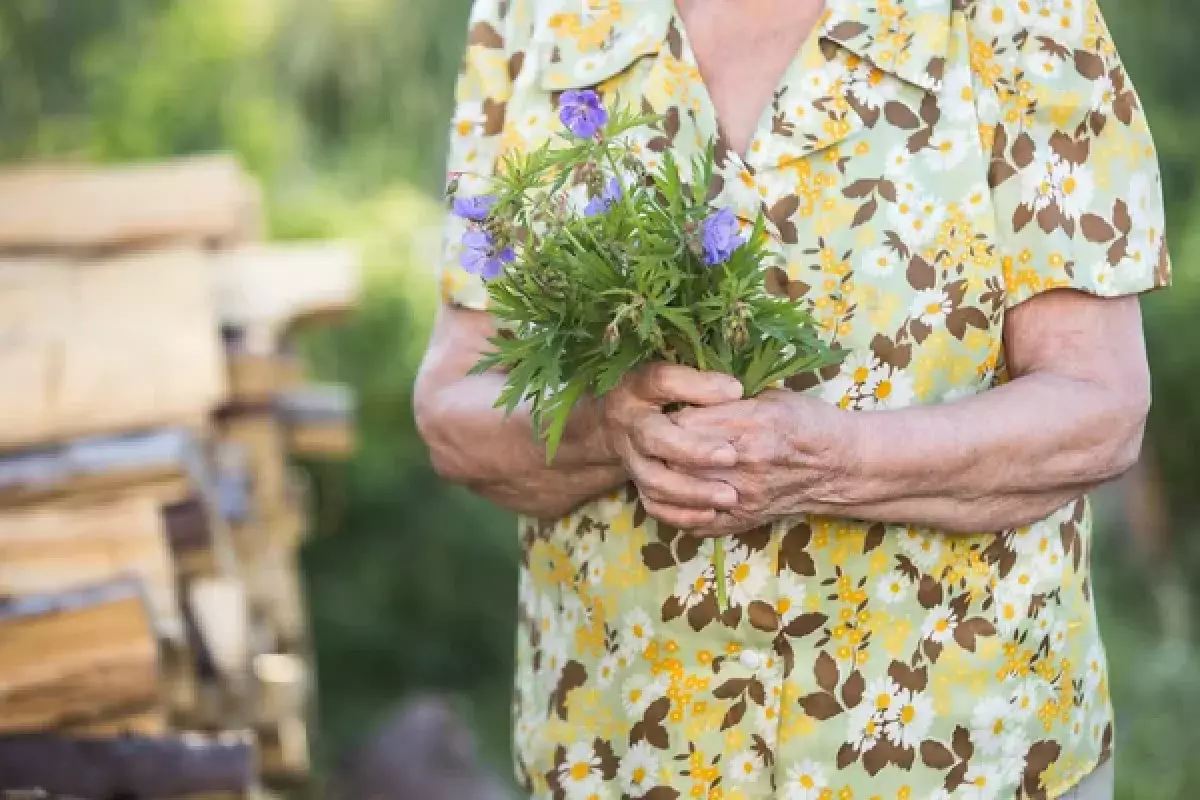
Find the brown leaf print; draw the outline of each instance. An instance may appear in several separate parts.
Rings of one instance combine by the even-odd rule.
[[[1013,144],[1012,155],[1014,165],[1019,169],[1023,169],[1029,166],[1033,163],[1036,153],[1036,146],[1031,136],[1027,133],[1022,133]]]
[[[834,692],[839,679],[839,671],[835,661],[828,653],[822,651],[815,660],[814,669],[814,675],[817,685],[828,692]]]
[[[749,622],[755,629],[766,632],[772,632],[779,629],[780,619],[776,609],[769,604],[761,601],[753,601],[749,606],[747,614]]]
[[[1087,240],[1093,243],[1110,243],[1116,236],[1116,230],[1102,217],[1090,213],[1082,216],[1080,220],[1081,230]]]
[[[896,101],[889,101],[884,108],[884,115],[888,122],[898,128],[905,130],[917,130],[921,125],[921,120],[913,110],[903,103]]]
[[[811,287],[807,284],[798,280],[791,280],[785,270],[777,266],[773,266],[767,269],[764,282],[768,292],[777,297],[786,297],[792,300],[799,299],[808,293]]]
[[[935,769],[949,769],[956,761],[954,754],[944,745],[940,741],[928,740],[921,744],[920,749],[922,761],[925,765]]]
[[[924,691],[928,683],[928,670],[924,667],[914,669],[900,661],[893,661],[889,666],[887,674],[900,688],[916,692]]]
[[[645,741],[652,746],[664,750],[669,748],[669,739],[666,729],[662,724],[670,710],[670,698],[663,697],[653,702],[646,710],[641,720],[633,726],[630,732],[630,745],[635,744],[640,741]]]
[[[827,720],[840,714],[843,710],[832,693],[826,692],[817,692],[798,699],[806,714],[820,721]]]
[[[967,619],[955,627],[954,640],[964,649],[973,653],[976,648],[976,638],[981,636],[986,637],[995,636],[997,632],[994,624],[983,618],[976,617]]]
[[[1074,58],[1074,62],[1076,69],[1081,76],[1093,81],[1097,80],[1104,76],[1105,72],[1105,67],[1103,59],[1095,53],[1085,50],[1080,49],[1075,51]]]
[[[584,666],[577,661],[571,660],[564,666],[558,684],[550,697],[556,714],[563,720],[567,720],[567,712],[566,703],[568,696],[571,691],[584,685],[587,680],[587,672]]]
[[[605,740],[597,738],[594,743],[593,748],[596,755],[600,762],[601,775],[607,780],[612,780],[616,775],[619,763],[618,759],[614,753],[611,744]]]
[[[828,620],[827,615],[817,612],[812,612],[800,615],[791,621],[783,630],[786,635],[793,638],[801,638],[809,635],[822,627]]]
[[[845,743],[839,748],[836,759],[837,768],[842,771],[855,762],[859,756],[857,748],[852,743]]]
[[[851,226],[853,228],[859,227],[873,219],[878,210],[878,200],[873,197],[866,203],[860,207],[853,220]]]
[[[500,49],[504,47],[504,39],[490,23],[484,20],[477,23],[470,30],[467,41],[467,46],[479,46],[490,49]]]
[[[974,752],[974,747],[970,739],[969,730],[959,725],[955,730],[952,739],[952,748],[955,754],[963,761],[969,761]]]
[[[730,679],[717,686],[713,691],[714,696],[721,699],[731,699],[741,696],[746,690],[751,681],[751,678],[737,678],[735,679]]]
[[[1032,745],[1026,759],[1026,766],[1023,777],[1022,785],[1024,796],[1034,800],[1045,800],[1047,793],[1042,781],[1041,776],[1049,766],[1057,760],[1061,751],[1061,746],[1056,742],[1043,740]]]
[[[1133,223],[1126,203],[1123,199],[1119,198],[1114,202],[1113,219],[1113,223],[1118,231],[1126,235],[1131,234]]]
[[[716,619],[718,610],[716,599],[714,594],[710,592],[705,598],[689,609],[686,615],[688,623],[694,631],[698,632]]]
[[[743,697],[734,703],[727,711],[722,721],[720,729],[723,731],[733,727],[739,723],[743,717],[747,709],[747,705]]]
[[[796,213],[799,206],[799,199],[794,195],[789,195],[776,202],[765,214],[775,225],[779,231],[781,241],[786,244],[794,244],[798,242],[797,228],[790,218]]]
[[[680,794],[678,790],[668,787],[658,786],[649,790],[646,794],[642,795],[642,800],[678,800]]]
[[[787,569],[799,575],[811,577],[816,575],[815,565],[810,554],[805,551],[811,541],[812,533],[810,526],[805,522],[794,526],[787,531],[780,546],[779,556],[781,569]]]
[[[881,182],[876,179],[860,179],[847,186],[843,191],[843,195],[850,199],[861,199],[869,196],[875,192]]]
[[[906,273],[909,284],[914,288],[920,290],[932,289],[936,285],[937,273],[933,266],[920,256],[914,256],[910,261]]]
[[[864,540],[863,554],[870,552],[881,546],[884,541],[886,534],[886,526],[882,523],[875,523],[869,528]]]
[[[906,369],[911,362],[912,354],[912,345],[898,345],[886,336],[878,333],[871,341],[870,350],[880,362],[896,369]]]
[[[848,42],[858,37],[867,30],[867,26],[861,22],[848,20],[840,22],[829,31],[827,35],[832,39],[839,42]]]
[[[980,309],[973,307],[964,307],[953,310],[946,318],[946,328],[956,338],[960,340],[964,338],[967,326],[982,330],[986,330],[990,324],[987,317]]]
[[[521,51],[517,51],[512,54],[509,59],[507,65],[507,72],[510,81],[515,81],[523,67],[525,59],[525,53]]]
[[[668,546],[660,542],[650,542],[642,547],[642,559],[645,566],[652,571],[658,571],[675,567],[675,560]]]
[[[862,700],[863,693],[865,689],[865,680],[860,671],[854,670],[848,677],[842,688],[841,692],[842,700],[846,708],[856,708]]]

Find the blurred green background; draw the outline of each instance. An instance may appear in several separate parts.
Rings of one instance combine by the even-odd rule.
[[[436,303],[433,273],[447,125],[470,0],[0,0],[0,162],[57,157],[113,162],[222,150],[235,151],[266,188],[271,233],[275,238],[346,237],[359,241],[368,261],[368,292],[360,312],[348,324],[305,341],[322,377],[352,383],[360,397],[361,451],[350,465],[312,468],[318,489],[318,535],[303,553],[321,678],[317,761],[328,768],[404,697],[417,690],[445,689],[462,696],[489,758],[506,769],[508,709],[514,623],[516,538],[511,517],[436,479],[414,430],[410,409],[412,382]],[[1102,0],[1115,35],[1147,107],[1163,161],[1177,287],[1144,301],[1157,392],[1150,439],[1169,499],[1173,548],[1155,558],[1128,532],[1119,491],[1102,496],[1096,579],[1118,701],[1118,800],[1182,800],[1200,796],[1200,670],[1188,622],[1200,583],[1200,546],[1196,542],[1200,454],[1200,272],[1192,262],[1200,250],[1200,83],[1191,75],[1200,29],[1200,4],[1193,0]]]

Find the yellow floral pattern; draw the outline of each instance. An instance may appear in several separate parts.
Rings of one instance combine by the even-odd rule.
[[[1159,173],[1145,118],[1094,0],[830,0],[817,30],[796,56],[745,155],[728,149],[672,0],[476,0],[452,133],[451,168],[469,193],[506,149],[535,146],[557,129],[556,104],[562,90],[589,87],[662,116],[639,142],[640,157],[651,166],[669,148],[684,162],[710,139],[718,141],[717,201],[748,223],[762,210],[782,264],[766,275],[771,290],[811,306],[826,336],[851,353],[841,366],[789,386],[860,412],[946,402],[987,390],[1004,379],[1002,339],[1006,310],[1041,292],[1063,286],[1107,297],[1137,293],[1169,283]],[[1094,616],[1089,575],[1092,518],[1085,498],[1024,529],[973,535],[838,519],[795,518],[736,537],[726,544],[730,609],[718,614],[710,543],[649,520],[631,486],[558,520],[523,520],[515,748],[516,773],[537,800],[767,800],[926,800],[1058,797],[1111,755],[1113,733],[1105,659]],[[483,285],[454,266],[459,229],[449,223],[443,282],[446,301],[486,309]]]

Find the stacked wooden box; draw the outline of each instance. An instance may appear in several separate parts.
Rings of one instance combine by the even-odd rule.
[[[333,387],[306,387],[303,366],[288,351],[288,333],[298,324],[349,309],[358,290],[358,265],[351,249],[339,244],[272,246],[258,243],[260,207],[257,188],[230,158],[204,157],[167,164],[109,169],[27,168],[0,175],[0,791],[35,790],[76,798],[249,797],[260,791],[261,779],[304,777],[307,770],[306,716],[312,677],[295,551],[307,528],[305,484],[288,464],[288,452],[343,457],[353,445],[350,397]]]

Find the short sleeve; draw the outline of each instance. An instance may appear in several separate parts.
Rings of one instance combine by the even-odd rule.
[[[508,24],[515,0],[475,0],[471,11],[466,49],[455,92],[455,110],[450,129],[447,168],[447,181],[457,180],[459,197],[485,192],[498,157],[512,81],[511,71],[520,61],[509,49]],[[465,229],[465,221],[448,215],[444,227],[440,271],[441,295],[445,303],[477,310],[486,310],[488,298],[482,279],[463,270],[460,264],[461,239]]]
[[[986,0],[991,7],[987,20],[974,19],[972,62],[975,69],[983,137],[990,148],[989,182],[996,216],[998,257],[1002,258],[1010,308],[1046,290],[1068,287],[1106,298],[1139,293],[1170,284],[1170,271],[1160,174],[1156,151],[1140,100],[1125,71],[1096,0],[1049,0],[1034,5],[1008,0]],[[1011,39],[996,36],[995,23],[1006,16],[1012,22]]]

